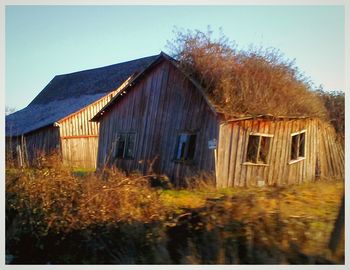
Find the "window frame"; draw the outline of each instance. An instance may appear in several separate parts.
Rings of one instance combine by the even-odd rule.
[[[274,137],[274,135],[272,134],[263,133],[259,132],[250,132],[248,136],[248,138],[246,144],[244,156],[244,163],[243,161],[242,165],[263,166],[269,166],[271,149],[272,147],[272,141]],[[247,161],[248,153],[248,149],[250,136],[259,136],[259,139],[258,148],[256,152],[256,162]],[[257,162],[259,159],[262,137],[270,138],[268,139],[270,140],[269,143],[268,152],[267,154],[266,163],[259,163]]]
[[[197,144],[198,132],[184,131],[178,132],[176,140],[174,155],[173,161],[176,163],[183,163],[192,164],[195,162],[196,156],[195,154],[197,149]],[[194,147],[193,156],[191,159],[185,158],[178,159],[177,157],[178,155],[179,147],[181,136],[181,135],[185,135],[189,137],[188,138],[186,141],[184,152],[184,156],[188,156],[189,152],[189,143],[191,139],[191,136],[195,135]]]
[[[307,143],[306,136],[307,130],[305,129],[301,130],[300,131],[291,133],[290,144],[289,150],[288,154],[289,158],[288,164],[293,164],[301,161],[306,159],[306,148],[307,150],[306,143]],[[298,136],[297,153],[298,155],[296,159],[292,159],[291,154],[292,156],[293,138],[294,136]],[[304,146],[303,153],[304,151],[304,156],[299,156],[300,152],[300,134],[304,134]]]
[[[135,150],[137,134],[135,131],[126,132],[124,131],[120,131],[122,132],[117,132],[115,141],[114,142],[114,146],[115,148],[113,152],[114,153],[113,158],[114,156],[114,160],[134,160],[135,158]],[[123,148],[123,152],[122,156],[117,156],[118,152],[119,144],[119,136],[120,136],[122,135],[126,136],[126,137]],[[134,136],[134,140],[132,148],[132,155],[127,157],[126,156],[126,152],[130,142],[130,137],[133,136]]]

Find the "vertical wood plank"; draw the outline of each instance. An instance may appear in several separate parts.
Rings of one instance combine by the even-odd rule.
[[[237,141],[238,135],[238,129],[231,123],[229,123],[231,136],[230,137],[230,143],[231,147],[230,152],[230,161],[228,167],[229,172],[228,183],[228,187],[234,187],[235,185],[235,181],[234,177],[235,173],[235,169],[237,153],[237,147],[238,139]]]

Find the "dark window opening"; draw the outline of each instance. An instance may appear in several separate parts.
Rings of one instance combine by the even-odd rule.
[[[124,153],[125,145],[126,135],[124,134],[119,134],[117,140],[117,145],[116,158],[122,158],[124,157]]]
[[[305,157],[305,132],[301,133],[299,135],[299,157]]]
[[[249,138],[247,154],[247,158],[246,161],[256,163],[257,159],[257,157],[259,145],[260,136],[250,135]]]
[[[298,153],[299,155],[298,151],[299,153],[298,146],[299,136],[297,135],[293,136],[292,137],[291,154],[291,159],[294,160],[298,158]]]
[[[267,164],[269,152],[270,152],[270,142],[271,138],[270,136],[258,135],[249,135],[248,145],[247,149],[246,162],[249,162],[259,164]]]
[[[189,134],[183,133],[178,136],[177,145],[175,156],[175,160],[181,161],[192,160],[194,159],[196,143],[196,134]]]
[[[302,132],[294,135],[292,135],[291,146],[291,154],[290,159],[293,160],[297,160],[305,157],[305,132]]]
[[[260,144],[260,149],[258,157],[258,163],[262,163],[267,164],[267,160],[269,152],[270,146],[270,137],[261,137]]]
[[[134,157],[135,136],[135,133],[120,133],[119,135],[118,133],[117,140],[116,153],[115,157],[117,158],[126,159],[133,159]]]

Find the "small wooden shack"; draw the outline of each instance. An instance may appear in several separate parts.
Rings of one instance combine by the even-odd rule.
[[[85,168],[96,168],[96,162],[99,127],[98,123],[89,121],[100,109],[110,101],[113,96],[123,89],[130,79],[149,65],[158,56],[153,56],[104,67],[56,76],[27,107],[6,117],[6,153],[7,157],[18,160],[18,163],[35,162],[38,155],[46,154],[56,151],[62,154],[63,161],[74,167]]]
[[[216,167],[217,185],[221,187],[233,186],[278,185],[307,182],[319,178],[335,177],[340,178],[344,177],[344,154],[341,144],[337,142],[334,129],[331,125],[320,120],[311,118],[258,116],[227,120],[220,123],[219,128],[218,162]]]
[[[176,185],[182,185],[185,178],[204,172],[215,175],[218,187],[259,185],[288,184],[312,181],[320,177],[344,177],[344,151],[336,139],[334,130],[331,125],[318,119],[303,117],[276,117],[269,115],[233,117],[224,113],[210,101],[198,83],[184,74],[178,66],[176,61],[162,52],[146,69],[137,76],[91,119],[100,123],[100,133],[98,146],[97,167],[116,166],[127,171],[140,171],[144,173],[155,173],[168,175]]]

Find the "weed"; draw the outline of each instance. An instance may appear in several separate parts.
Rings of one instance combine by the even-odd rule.
[[[210,185],[200,184],[197,190],[194,185],[187,189],[167,189],[151,188],[147,177],[136,174],[127,175],[115,169],[106,169],[102,172],[77,175],[58,161],[55,157],[47,157],[34,168],[6,168],[6,251],[13,263],[38,263],[131,264],[172,263],[219,264],[334,263],[344,263],[344,246],[335,255],[328,249],[328,243],[344,190],[344,182],[339,180],[321,180],[317,182],[285,187],[241,188],[216,190]],[[190,182],[195,183],[194,177]]]

